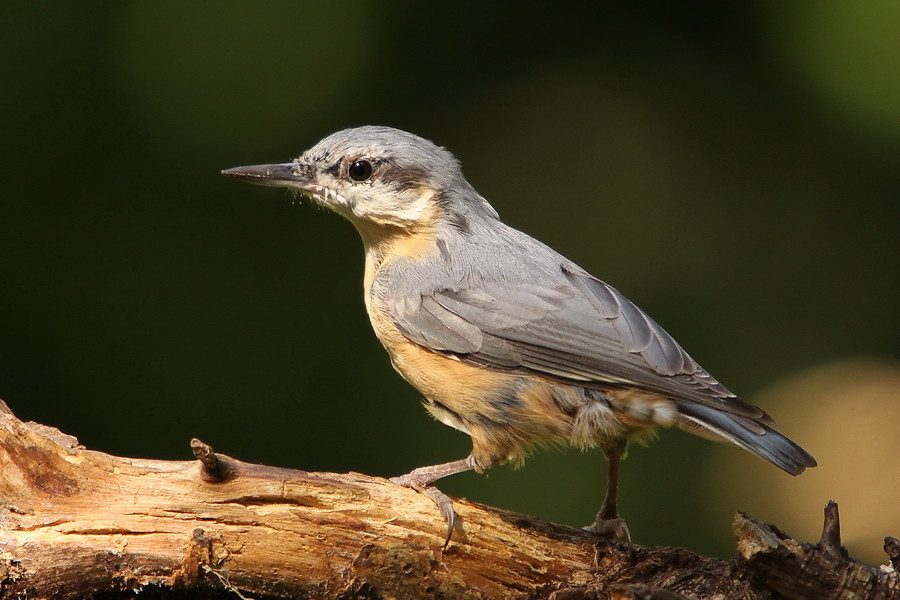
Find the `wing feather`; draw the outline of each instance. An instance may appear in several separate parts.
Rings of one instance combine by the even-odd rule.
[[[737,398],[699,366],[664,329],[613,288],[585,273],[564,269],[561,277],[552,286],[524,283],[487,283],[461,289],[439,289],[429,293],[387,298],[386,305],[398,328],[412,341],[439,352],[451,353],[466,361],[493,368],[533,372],[579,385],[633,387],[657,393],[676,400],[699,403],[721,410],[767,422],[768,416],[761,410]]]
[[[463,354],[477,353],[483,345],[483,334],[477,324],[468,321],[445,309],[430,296],[421,296],[417,298],[407,296],[395,299],[389,303],[389,307],[401,331],[406,337],[419,344],[434,350]]]

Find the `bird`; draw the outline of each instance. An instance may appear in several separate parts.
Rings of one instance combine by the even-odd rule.
[[[608,461],[606,494],[594,523],[584,528],[607,539],[632,539],[626,523],[619,513],[617,495],[620,463],[630,442],[645,442],[660,428],[673,427],[714,440],[731,442],[794,476],[817,464],[813,456],[774,428],[774,421],[765,411],[735,395],[708,373],[660,325],[617,290],[540,241],[502,221],[494,207],[465,179],[457,158],[446,149],[412,133],[385,126],[369,125],[341,130],[326,137],[289,162],[224,169],[222,174],[245,182],[288,189],[348,219],[359,232],[365,251],[364,302],[374,333],[387,352],[395,370],[421,393],[425,407],[438,421],[471,436],[472,450],[464,459],[418,468],[390,481],[421,492],[433,500],[448,525],[444,545],[449,544],[457,521],[452,499],[434,485],[443,477],[470,470],[481,472],[502,462],[518,466],[531,451],[542,446],[598,447]]]

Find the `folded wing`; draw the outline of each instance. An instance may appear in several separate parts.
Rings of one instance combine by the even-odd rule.
[[[563,269],[563,277],[553,286],[522,283],[486,283],[472,288],[436,290],[426,295],[406,296],[388,299],[388,308],[400,330],[412,341],[438,352],[453,354],[466,361],[497,369],[526,371],[590,387],[614,386],[643,389],[682,402],[692,402],[766,423],[772,421],[763,411],[737,398],[694,361],[667,332],[614,288],[586,274]]]

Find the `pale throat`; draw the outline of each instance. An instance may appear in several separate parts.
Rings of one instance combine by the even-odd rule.
[[[440,210],[433,201],[434,191],[429,189],[426,193],[420,194],[404,211],[395,213],[397,217],[389,222],[385,219],[377,219],[349,218],[359,233],[363,243],[366,255],[364,286],[367,305],[369,291],[378,272],[384,266],[401,259],[424,260],[437,250],[436,241],[437,224],[440,217]],[[404,217],[414,217],[409,220]]]

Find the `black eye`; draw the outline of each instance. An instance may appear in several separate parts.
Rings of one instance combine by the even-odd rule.
[[[371,163],[365,160],[358,160],[351,164],[348,169],[348,174],[350,178],[356,181],[364,181],[370,178],[373,172],[373,169]]]

